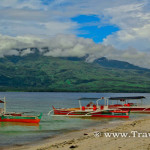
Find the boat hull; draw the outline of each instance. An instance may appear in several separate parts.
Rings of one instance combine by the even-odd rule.
[[[121,113],[117,112],[119,113],[110,112],[106,113],[108,112],[102,113],[96,112],[98,113],[93,113],[91,117],[96,117],[109,118],[129,118],[129,114],[127,113],[123,113],[119,112]]]
[[[81,111],[73,111],[75,112],[70,111],[60,110],[55,109],[54,111],[54,115],[85,115],[89,112],[87,112],[83,111],[85,112]]]
[[[139,113],[150,113],[150,108],[142,107],[132,107],[134,106],[130,107],[117,107],[113,106],[115,107],[110,106],[112,107],[108,107],[112,109],[114,108],[115,109],[116,108],[123,111],[127,111]]]
[[[54,115],[70,116],[80,116],[95,117],[110,118],[129,118],[129,115],[127,111],[116,111],[118,112],[112,111],[94,111],[96,112],[90,111],[81,111],[83,110],[79,111],[69,111],[68,109],[68,111],[64,109],[65,110],[61,109],[54,109]]]
[[[6,115],[1,115],[0,118],[0,122],[15,122],[30,123],[39,123],[41,119],[41,115],[39,116],[20,116]]]
[[[128,110],[132,112],[143,113],[150,113],[150,108],[118,108],[121,110],[128,111]]]

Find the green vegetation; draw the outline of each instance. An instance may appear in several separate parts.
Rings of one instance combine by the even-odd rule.
[[[23,57],[17,56],[13,56],[2,58],[0,58],[0,91],[54,91],[87,92],[150,92],[150,71],[145,69],[146,70],[136,69],[126,69],[112,68],[104,67],[97,63],[87,63],[82,60],[76,61],[58,58],[42,56],[31,54]]]

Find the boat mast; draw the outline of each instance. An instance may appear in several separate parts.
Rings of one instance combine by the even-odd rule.
[[[141,105],[143,105],[143,99],[141,99]]]
[[[6,98],[4,96],[4,115],[6,112]]]
[[[81,110],[82,108],[81,101],[79,99],[79,106]]]

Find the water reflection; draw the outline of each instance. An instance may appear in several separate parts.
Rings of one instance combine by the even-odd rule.
[[[37,128],[35,129],[39,129],[40,125],[37,123],[29,123],[15,122],[0,122],[0,127],[14,126],[21,126],[25,127],[32,126]]]

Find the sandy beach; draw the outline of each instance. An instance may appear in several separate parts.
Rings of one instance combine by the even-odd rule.
[[[49,139],[43,140],[43,141],[28,145],[20,145],[7,148],[7,150],[68,150],[72,149],[79,150],[111,150],[150,150],[150,117],[145,117],[147,118],[143,118],[136,120],[129,120],[122,122],[118,124],[112,124],[112,126],[106,126],[105,128],[97,127],[93,127],[89,129],[85,129],[80,131],[76,131],[57,136]],[[113,136],[115,135],[116,137]]]

